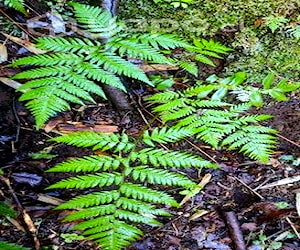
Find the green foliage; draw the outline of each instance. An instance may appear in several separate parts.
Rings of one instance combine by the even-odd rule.
[[[19,100],[27,102],[26,106],[30,109],[36,121],[37,128],[41,127],[50,117],[62,111],[70,109],[70,103],[83,105],[87,102],[94,102],[92,95],[97,95],[105,99],[105,95],[99,83],[106,84],[127,91],[120,79],[122,75],[152,85],[152,83],[144,72],[135,64],[127,60],[127,58],[134,58],[142,60],[148,63],[159,63],[180,65],[190,73],[197,75],[197,65],[174,58],[169,58],[164,52],[181,46],[194,55],[193,59],[213,65],[213,63],[207,56],[217,57],[228,52],[228,48],[212,41],[195,41],[195,46],[190,45],[172,35],[154,34],[149,33],[143,34],[127,34],[120,31],[120,27],[110,15],[99,8],[75,3],[70,4],[74,9],[74,14],[89,38],[59,37],[45,37],[37,39],[37,47],[48,52],[44,54],[40,54],[19,59],[14,62],[12,66],[33,65],[33,69],[26,70],[14,76],[13,79],[32,79],[21,86],[18,90],[24,92]]]
[[[270,17],[265,17],[264,20],[266,23],[266,25],[269,29],[270,27],[271,32],[273,33],[279,28],[283,26],[283,24],[287,23],[289,19],[286,18],[281,16],[275,17],[277,16],[268,16]]]
[[[134,29],[140,31],[165,32],[174,33],[186,39],[190,40],[201,37],[216,37],[227,45],[235,50],[235,53],[231,54],[229,62],[226,66],[226,75],[231,75],[236,72],[243,71],[247,73],[250,81],[261,81],[270,70],[278,73],[283,77],[299,81],[299,59],[300,53],[298,43],[299,35],[299,1],[295,0],[287,1],[283,0],[255,1],[231,0],[220,0],[216,1],[206,0],[194,0],[186,10],[180,9],[157,8],[157,5],[145,0],[129,0],[121,4],[120,9],[120,14],[124,21],[128,23],[129,29]],[[272,33],[270,29],[266,26],[263,17],[272,17],[270,16],[288,18],[289,22],[285,23],[281,28]]]
[[[211,83],[217,84],[219,87],[218,91],[211,98],[220,100],[224,98],[228,93],[235,95],[239,101],[248,102],[252,105],[259,108],[262,107],[264,100],[264,96],[268,96],[278,101],[288,101],[287,93],[294,91],[300,88],[300,82],[289,82],[286,78],[279,79],[281,80],[276,79],[276,75],[273,73],[269,73],[262,81],[261,86],[253,86],[247,82],[247,76],[245,72],[239,72],[229,77],[225,78],[219,78],[215,75],[210,76],[207,80]]]
[[[202,140],[215,148],[222,146],[226,147],[230,150],[237,149],[252,158],[264,162],[268,161],[276,142],[274,135],[275,130],[265,127],[256,124],[270,118],[268,115],[246,115],[245,113],[249,108],[250,104],[243,104],[235,105],[222,101],[227,94],[227,90],[228,85],[222,89],[219,84],[205,83],[199,81],[196,85],[185,90],[176,92],[171,91],[155,94],[147,98],[148,101],[156,105],[153,109],[154,112],[158,113],[163,122],[172,122],[174,129],[186,129],[190,132],[195,134],[197,138]],[[242,82],[244,78],[242,73],[229,82],[237,84]],[[186,137],[183,132],[182,137]]]
[[[90,147],[94,150],[106,151],[106,154],[86,156],[69,160],[61,163],[52,168],[47,172],[61,172],[82,173],[82,174],[62,180],[49,187],[54,188],[69,189],[73,188],[80,189],[95,189],[85,194],[76,197],[60,205],[56,209],[70,209],[75,211],[66,217],[65,221],[82,220],[73,229],[82,231],[83,236],[96,242],[104,249],[111,250],[122,249],[142,236],[142,231],[136,226],[143,224],[155,226],[161,225],[156,216],[171,216],[168,212],[159,207],[163,205],[174,207],[179,205],[171,195],[164,191],[160,191],[158,187],[178,187],[188,190],[194,188],[198,185],[182,174],[170,170],[170,168],[200,167],[216,167],[198,156],[187,153],[157,148],[157,143],[164,144],[178,141],[182,138],[193,133],[187,129],[173,128],[156,129],[151,132],[147,131],[142,134],[142,142],[137,143],[125,134],[107,134],[92,132],[80,132],[62,136],[52,139],[54,141],[80,147]]]
[[[39,128],[46,122],[48,118],[59,112],[70,108],[69,103],[74,103],[83,105],[85,101],[94,102],[91,94],[95,94],[105,98],[105,95],[101,87],[95,81],[110,85],[120,89],[126,91],[119,77],[120,76],[125,76],[133,78],[151,85],[150,81],[143,71],[134,64],[123,58],[126,57],[133,57],[154,62],[172,63],[159,51],[159,47],[170,48],[181,44],[180,40],[170,36],[159,36],[156,40],[154,35],[146,37],[145,35],[132,37],[120,34],[114,36],[105,43],[86,38],[82,39],[76,38],[64,38],[60,37],[50,38],[39,38],[36,45],[49,53],[45,54],[31,56],[17,60],[13,64],[14,66],[29,65],[35,66],[36,68],[25,71],[14,76],[14,79],[32,79],[23,85],[19,90],[25,92],[20,99],[22,101],[27,101],[27,106],[32,112],[36,120],[37,127]],[[110,36],[115,33],[118,25],[112,26],[115,20],[99,8],[77,4],[72,4],[76,17],[93,36],[102,37]],[[140,42],[151,38],[151,42],[147,44]]]
[[[4,0],[4,4],[8,6],[9,7],[11,7],[23,13],[26,13],[24,6],[24,0]]]
[[[195,0],[152,0],[156,3],[159,3],[165,5],[163,4],[167,5],[168,4],[176,8],[180,7],[185,8],[187,8],[189,4],[193,2]]]
[[[13,218],[17,216],[17,214],[11,207],[0,201],[0,216],[6,216],[13,217]]]
[[[29,250],[29,248],[26,248],[12,243],[8,243],[6,242],[0,241],[0,249],[3,250]]]

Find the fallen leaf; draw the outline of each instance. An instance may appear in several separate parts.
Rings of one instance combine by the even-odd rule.
[[[208,212],[209,214],[209,211],[201,209],[202,210],[197,211],[197,212],[190,216],[189,220],[195,220],[207,214]]]
[[[0,81],[7,85],[8,86],[13,88],[16,89],[22,85],[22,84],[18,82],[5,77],[0,77]],[[22,92],[24,92],[23,90]]]
[[[91,131],[107,133],[113,133],[118,131],[118,126],[110,125],[96,125],[90,126],[79,122],[75,124],[59,124],[57,127],[58,132],[64,134],[71,133],[79,131]],[[54,130],[53,132],[55,132]]]
[[[45,203],[57,206],[64,202],[64,200],[58,198],[43,194],[37,194],[37,200]]]
[[[181,207],[184,204],[194,196],[200,192],[206,184],[208,184],[212,177],[212,175],[210,174],[206,174],[202,179],[200,183],[199,182],[198,187],[193,190],[192,189],[190,194],[189,192],[183,199],[180,203]]]
[[[296,193],[296,208],[299,218],[300,216],[300,193]]]
[[[292,184],[292,183],[300,181],[300,176],[292,176],[294,177],[290,177],[279,180],[272,183],[267,184],[256,189],[262,189],[271,188],[276,186]]]
[[[28,41],[24,40],[20,38],[9,35],[2,32],[1,32],[5,37],[14,42],[25,48],[29,51],[35,54],[42,54],[47,52],[48,51],[42,50],[37,48],[36,45]]]
[[[1,44],[0,45],[0,63],[5,62],[6,62],[8,58],[7,47],[5,45]]]

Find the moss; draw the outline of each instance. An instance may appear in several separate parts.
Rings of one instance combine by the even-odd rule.
[[[270,16],[280,16],[288,18],[292,22],[296,22],[300,4],[300,0],[259,0],[255,1],[251,0],[196,0],[186,9],[175,9],[168,5],[163,6],[148,0],[121,0],[120,5],[120,16],[128,26],[130,30],[174,33],[190,41],[194,37],[203,37],[208,38],[212,37],[221,41],[230,47],[234,48],[236,52],[232,54],[225,71],[225,75],[242,70],[247,72],[251,76],[253,81],[260,81],[268,71],[275,71],[284,76],[290,77],[295,80],[299,80],[299,68],[298,59],[300,55],[299,46],[299,40],[288,36],[284,30],[280,30],[272,34],[271,30],[264,26],[263,18]]]

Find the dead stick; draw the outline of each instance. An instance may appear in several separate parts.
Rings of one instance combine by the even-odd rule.
[[[224,212],[224,216],[228,227],[229,228],[229,232],[233,241],[235,250],[246,250],[246,245],[244,241],[243,235],[236,215],[235,212],[231,211],[227,212]]]

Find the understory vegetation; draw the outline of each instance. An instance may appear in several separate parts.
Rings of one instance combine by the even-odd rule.
[[[20,98],[34,117],[36,129],[43,129],[47,121],[76,104],[81,106],[107,99],[103,86],[108,85],[127,93],[131,86],[124,85],[123,78],[154,89],[155,94],[149,94],[144,101],[150,105],[160,126],[150,125],[135,137],[127,135],[125,131],[118,133],[77,132],[52,138],[50,142],[91,149],[91,155],[69,159],[47,170],[52,173],[61,172],[73,175],[49,186],[49,189],[77,189],[83,193],[63,203],[55,209],[73,211],[64,218],[64,222],[75,221],[74,230],[88,240],[92,240],[103,249],[112,250],[124,249],[144,235],[142,224],[160,226],[159,216],[172,216],[169,210],[181,207],[177,199],[180,194],[192,194],[200,188],[195,180],[183,173],[182,169],[198,170],[208,168],[212,169],[220,167],[196,154],[169,149],[165,146],[191,138],[217,150],[235,150],[256,161],[268,163],[277,143],[277,131],[265,125],[265,121],[273,117],[267,114],[253,114],[253,110],[264,106],[266,99],[273,101],[286,101],[290,92],[296,91],[299,87],[299,64],[300,16],[295,11],[300,1],[201,1],[201,9],[199,1],[120,1],[120,18],[124,23],[99,7],[86,4],[71,2],[65,8],[77,21],[77,32],[71,36],[37,37],[34,46],[39,49],[39,53],[15,60],[10,66],[22,70],[11,78],[23,82],[17,90],[22,93]],[[173,66],[183,77],[173,78],[169,75],[156,73],[150,77],[143,69],[143,65],[158,65]],[[211,75],[202,80],[201,67],[214,67],[224,56],[228,60],[221,75]],[[5,5],[26,14],[23,0],[4,0]],[[152,20],[167,18],[175,9],[176,15],[171,27],[164,27],[169,21],[154,24]],[[228,37],[218,37],[220,30],[227,30]],[[2,204],[7,216],[13,216],[12,212]],[[13,249],[10,244],[0,242],[7,249]],[[147,22],[140,26],[138,22]],[[175,83],[181,83],[181,89]]]

